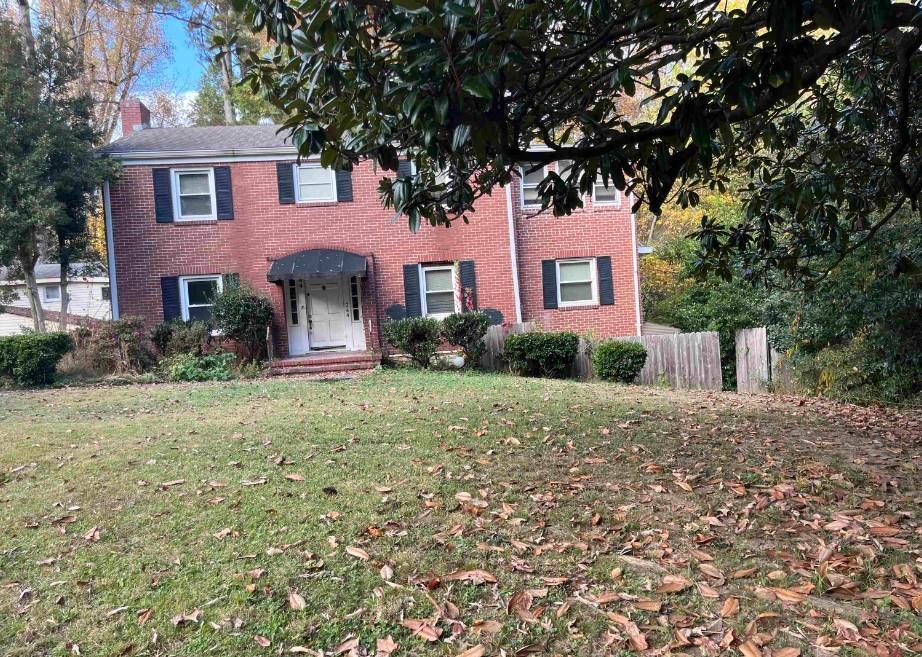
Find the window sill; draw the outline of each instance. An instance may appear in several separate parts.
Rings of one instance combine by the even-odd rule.
[[[296,201],[295,204],[298,207],[327,207],[334,206],[338,204],[338,200],[325,200],[321,201]]]
[[[602,304],[596,303],[589,304],[581,305],[563,306],[559,306],[556,310],[564,312],[568,312],[586,310],[592,310],[600,308]]]
[[[171,222],[160,224],[166,226],[170,225],[187,226],[192,226],[211,225],[219,223],[219,219],[196,219],[194,220],[175,220]]]
[[[606,211],[617,210],[622,207],[622,203],[593,203],[588,207],[589,211],[597,212]]]

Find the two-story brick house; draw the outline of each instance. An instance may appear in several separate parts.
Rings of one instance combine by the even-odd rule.
[[[411,315],[443,316],[471,305],[488,313],[494,323],[535,320],[544,329],[590,332],[598,336],[638,335],[640,320],[635,229],[629,205],[615,190],[599,186],[580,213],[558,219],[536,207],[536,184],[545,174],[540,170],[478,201],[470,223],[409,232],[406,222],[381,206],[376,187],[384,173],[366,161],[350,172],[325,170],[315,160],[297,160],[296,151],[273,125],[150,129],[147,108],[133,99],[122,108],[123,136],[104,150],[124,165],[119,179],[103,190],[114,316],[140,316],[150,325],[173,318],[193,319],[209,316],[211,296],[232,276],[269,297],[275,306],[274,339],[276,354],[293,356],[332,351],[374,352],[382,350],[381,326],[387,319]]]

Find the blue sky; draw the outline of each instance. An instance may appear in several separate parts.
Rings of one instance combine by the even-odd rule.
[[[172,60],[165,62],[163,73],[165,80],[171,83],[176,93],[182,93],[195,90],[203,71],[203,65],[189,41],[184,23],[174,18],[164,17],[163,29],[172,51]]]

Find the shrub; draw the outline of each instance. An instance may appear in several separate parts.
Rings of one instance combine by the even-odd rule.
[[[138,373],[153,365],[154,359],[146,342],[143,329],[143,319],[136,317],[125,317],[118,320],[103,323],[88,335],[83,334],[78,343],[79,359],[88,362],[92,369],[98,373],[113,374]]]
[[[440,322],[436,319],[424,317],[411,317],[402,319],[389,321],[382,327],[385,340],[408,355],[416,363],[423,368],[428,368],[440,344]]]
[[[158,324],[151,330],[149,336],[151,341],[161,356],[167,356],[179,354],[191,354],[197,356],[202,356],[210,350],[213,342],[213,330],[211,325],[204,321],[193,321],[187,322],[178,319]]]
[[[204,355],[176,354],[163,360],[160,367],[168,380],[176,382],[201,381],[208,381],[212,380],[225,381],[233,378],[232,368],[235,362],[235,355],[227,352],[217,352]]]
[[[542,376],[556,378],[564,378],[570,374],[579,347],[579,339],[576,334],[568,332],[553,333],[549,332],[530,332],[510,335],[506,338],[503,355],[512,371],[525,376]]]
[[[256,293],[245,286],[237,284],[226,286],[221,294],[216,297],[213,308],[213,316],[216,328],[227,338],[234,340],[243,349],[245,361],[257,361],[264,355],[266,346],[266,332],[272,321],[273,311],[271,301],[264,296]]]
[[[441,332],[442,338],[449,343],[458,346],[464,354],[466,366],[473,367],[478,364],[485,349],[485,345],[483,340],[489,325],[489,320],[485,313],[479,311],[451,314],[442,321]]]
[[[642,344],[628,341],[608,340],[600,343],[594,350],[593,359],[596,374],[600,379],[627,383],[633,382],[645,365],[647,358],[647,351]]]
[[[10,377],[18,385],[31,387],[50,384],[53,380],[56,367],[61,358],[73,347],[73,341],[67,333],[27,333],[0,338],[0,374]]]

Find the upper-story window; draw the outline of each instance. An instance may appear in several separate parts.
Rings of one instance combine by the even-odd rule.
[[[440,319],[458,311],[454,266],[450,265],[421,266],[421,272],[423,315]]]
[[[598,304],[598,288],[595,263],[593,258],[588,259],[558,260],[557,265],[558,297],[558,307],[567,307]]]
[[[216,220],[216,203],[214,177],[213,169],[184,169],[173,171],[174,209],[175,216],[177,221],[202,220]]]
[[[620,204],[620,193],[611,180],[610,180],[607,188],[599,177],[596,181],[593,187],[593,191],[592,200],[595,205],[616,205]]]
[[[61,300],[61,290],[60,285],[47,285],[43,287],[43,297],[44,301],[49,302],[57,302]]]
[[[309,203],[333,201],[337,200],[336,190],[335,173],[332,169],[323,168],[319,162],[305,162],[299,165],[295,165],[296,195],[296,201],[300,203]]]
[[[538,191],[539,185],[547,174],[547,166],[538,166],[534,163],[524,163],[519,167],[520,173],[522,206],[527,208],[534,207],[541,207],[542,201]]]

